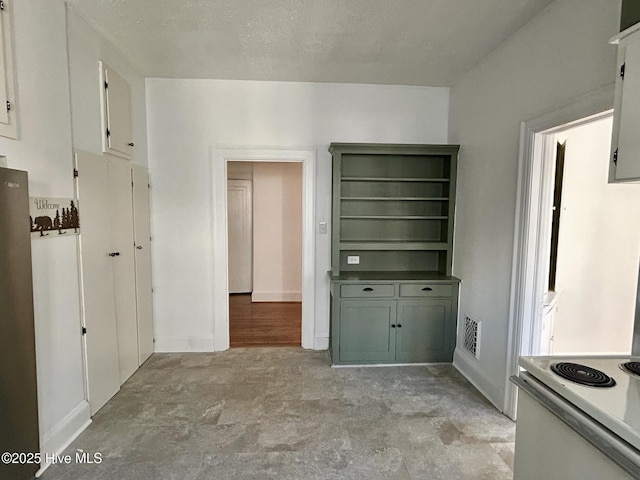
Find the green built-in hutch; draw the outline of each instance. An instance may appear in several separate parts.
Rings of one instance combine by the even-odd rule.
[[[418,145],[334,143],[330,145],[333,161],[332,250],[331,292],[331,355],[334,364],[451,362],[455,348],[459,279],[451,277],[457,157],[459,145]]]

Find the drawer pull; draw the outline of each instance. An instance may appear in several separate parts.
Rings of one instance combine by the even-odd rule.
[[[374,290],[374,289],[370,287],[367,287],[363,288],[363,291],[366,292],[370,292]]]
[[[426,287],[422,288],[422,291],[430,291],[434,290],[430,287]]]

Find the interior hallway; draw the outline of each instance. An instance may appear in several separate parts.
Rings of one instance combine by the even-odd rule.
[[[53,465],[40,477],[44,480],[159,479],[341,479],[499,480],[512,478],[514,424],[495,410],[451,365],[371,368],[330,368],[326,352],[305,351],[299,348],[239,348],[217,353],[154,354],[94,418],[92,423],[64,452],[75,455],[76,449],[102,454],[104,460],[98,465],[81,464]]]
[[[251,294],[230,294],[229,299],[229,315],[230,347],[269,346],[301,346],[301,302],[251,302]]]

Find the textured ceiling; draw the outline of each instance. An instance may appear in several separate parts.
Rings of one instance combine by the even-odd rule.
[[[66,0],[69,5],[115,45],[145,76],[156,77],[270,80],[447,86],[454,83],[456,76],[469,69],[549,4],[553,0]]]

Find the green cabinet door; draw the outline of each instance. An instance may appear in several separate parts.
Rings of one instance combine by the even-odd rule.
[[[447,299],[399,300],[397,305],[396,352],[396,361],[405,363],[416,362],[451,362],[453,357],[453,341],[455,334],[455,321],[452,317],[452,301]]]
[[[395,331],[396,309],[396,301],[368,300],[342,300],[340,304],[339,337],[339,363],[345,362],[358,363],[387,362],[395,360]]]

